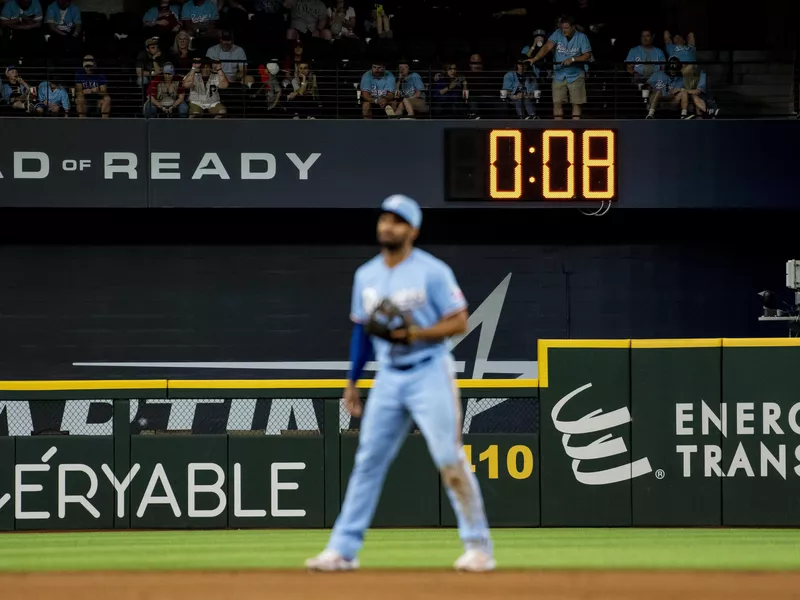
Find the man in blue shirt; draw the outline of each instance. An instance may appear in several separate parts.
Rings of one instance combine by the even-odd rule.
[[[105,76],[96,72],[96,63],[93,56],[88,55],[83,58],[83,70],[78,72],[76,76],[76,106],[79,117],[84,118],[87,114],[88,105],[90,100],[96,101],[94,106],[100,113],[103,118],[109,118],[110,114],[111,99],[107,90],[107,80]]]
[[[409,61],[402,58],[398,64],[398,75],[395,93],[395,100],[392,104],[392,108],[397,116],[401,116],[406,111],[410,117],[414,117],[416,113],[428,113],[429,107],[426,101],[425,90],[425,86],[420,75],[415,72],[410,72],[410,66]]]
[[[384,110],[388,116],[394,116],[394,111],[391,105],[396,89],[395,79],[391,72],[387,72],[383,61],[374,61],[371,70],[363,74],[360,85],[360,99],[362,106],[362,116],[366,119],[372,119],[372,106],[376,105]]]
[[[592,54],[590,43],[587,37],[584,33],[576,31],[573,17],[566,16],[561,21],[561,28],[553,33],[550,38],[534,57],[528,60],[533,64],[545,57],[550,51],[555,51],[554,60],[554,73],[552,86],[554,109],[554,118],[563,120],[563,105],[568,99],[572,106],[572,119],[580,119],[582,112],[582,105],[586,103],[585,72],[585,64],[591,60]]]
[[[63,112],[64,116],[68,116],[70,108],[69,98],[67,92],[59,85],[52,81],[45,81],[40,84],[37,91],[37,103],[35,108],[37,115],[42,115],[46,114],[53,115],[57,115]]]
[[[641,32],[641,45],[630,49],[626,59],[628,73],[632,74],[634,83],[646,82],[655,72],[663,70],[666,59],[664,52],[653,45],[654,36],[652,30],[646,29]]]
[[[425,439],[432,458],[440,473],[458,521],[458,530],[466,552],[454,563],[457,570],[480,572],[494,570],[493,546],[479,486],[463,451],[461,403],[456,385],[454,361],[448,345],[448,338],[466,333],[468,324],[467,303],[450,267],[440,260],[413,246],[423,219],[421,209],[415,201],[405,195],[393,195],[383,201],[377,231],[381,253],[360,267],[355,274],[350,311],[354,326],[351,344],[352,367],[344,394],[345,406],[352,416],[361,417],[359,443],[354,466],[340,512],[325,551],[305,563],[309,569],[321,571],[349,571],[359,567],[357,556],[379,500],[383,481],[413,422],[418,426]],[[380,366],[366,404],[363,409],[356,385],[373,352]],[[406,317],[401,325],[385,321],[387,300]]]
[[[209,0],[189,0],[182,6],[181,13],[181,19],[183,26],[192,36],[204,38],[207,40],[215,40],[219,38],[219,32],[217,29],[217,23],[219,19],[219,15],[218,10],[215,4]]]
[[[43,13],[39,0],[7,0],[0,12],[0,27],[4,36],[9,44],[9,53],[15,55],[25,55],[38,52],[44,43],[41,29],[43,21]]]
[[[80,9],[71,4],[71,0],[57,0],[48,7],[45,17],[45,21],[48,27],[50,51],[53,55],[73,55],[77,53],[81,54],[80,49],[82,42],[81,34],[82,30],[81,14]]]
[[[515,64],[515,70],[510,71],[505,74],[503,82],[503,91],[506,97],[511,101],[515,108],[518,117],[529,119],[536,118],[535,110],[533,99],[538,86],[537,79],[539,72],[537,67],[533,66],[531,71],[526,72],[527,62],[527,55],[522,53]],[[525,111],[523,114],[523,105]]]
[[[687,84],[687,89],[695,89],[698,82],[699,72],[696,63],[696,43],[694,34],[691,31],[686,38],[678,34],[673,35],[668,31],[664,31],[664,41],[667,54],[667,58],[677,58],[682,63],[682,74]]]

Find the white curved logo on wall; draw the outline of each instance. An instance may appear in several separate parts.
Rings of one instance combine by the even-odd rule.
[[[584,446],[569,445],[572,435],[588,434],[603,432],[632,421],[628,407],[620,408],[604,415],[601,407],[574,421],[560,420],[559,415],[566,404],[573,398],[582,392],[592,387],[591,382],[572,391],[556,403],[551,412],[551,416],[556,429],[562,434],[562,444],[567,455],[572,459],[572,469],[577,481],[586,485],[607,485],[632,479],[653,472],[649,460],[645,457],[634,462],[599,471],[581,471],[579,467],[582,461],[590,461],[624,454],[628,451],[624,440],[609,433]]]

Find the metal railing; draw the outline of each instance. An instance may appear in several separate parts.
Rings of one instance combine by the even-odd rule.
[[[293,73],[282,71],[274,77],[272,87],[281,90],[277,102],[269,94],[271,85],[265,81],[264,63],[249,62],[246,73],[253,81],[231,83],[228,88],[220,91],[220,101],[225,106],[227,118],[308,118],[351,119],[362,118],[360,82],[369,65],[357,66],[347,60],[325,68],[311,68],[316,81],[316,94],[290,97],[297,85]],[[545,66],[518,99],[503,89],[503,77],[509,70],[468,71],[460,75],[466,81],[444,95],[439,94],[445,74],[435,66],[417,64],[411,69],[419,74],[425,86],[425,103],[414,112],[417,119],[454,119],[479,117],[483,119],[553,118],[552,73]],[[709,97],[726,118],[787,118],[795,115],[794,63],[736,62],[698,63],[698,69],[707,73]],[[645,118],[649,106],[651,89],[646,82],[635,82],[624,63],[604,67],[593,64],[587,71],[585,79],[587,102],[583,110],[584,118],[621,119]],[[148,85],[139,85],[135,62],[129,62],[96,69],[107,79],[107,93],[111,100],[110,116],[151,118],[148,109]],[[18,75],[34,89],[46,81],[54,81],[67,91],[71,106],[70,115],[75,117],[77,96],[76,79],[79,69],[52,66],[46,61],[18,60]],[[0,100],[0,116],[20,116],[34,111],[39,99],[30,95],[17,110]],[[87,96],[89,116],[101,116],[96,105],[100,95]],[[157,118],[181,118],[183,110],[168,114],[157,111]],[[371,112],[374,118],[386,118],[384,107],[380,106]],[[181,80],[186,71],[179,68],[175,78]],[[190,94],[186,91],[183,102],[189,104]],[[160,75],[144,72],[145,79]],[[569,118],[570,110],[567,104],[564,111]],[[664,108],[665,117],[672,113]],[[4,76],[1,83],[9,84]]]

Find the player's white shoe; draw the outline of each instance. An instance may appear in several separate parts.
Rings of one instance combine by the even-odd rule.
[[[496,562],[493,556],[484,551],[477,549],[469,549],[460,557],[455,561],[454,566],[457,571],[476,572],[486,572],[494,570],[496,566]]]
[[[346,559],[337,552],[333,550],[326,549],[315,557],[306,560],[305,565],[309,570],[330,572],[337,571],[351,571],[359,568],[359,562],[357,558],[350,560]]]

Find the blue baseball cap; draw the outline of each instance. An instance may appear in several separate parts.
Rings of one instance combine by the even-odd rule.
[[[381,210],[397,215],[406,221],[414,228],[420,228],[422,221],[422,212],[420,207],[416,201],[409,197],[401,194],[396,194],[386,198],[381,205]]]

